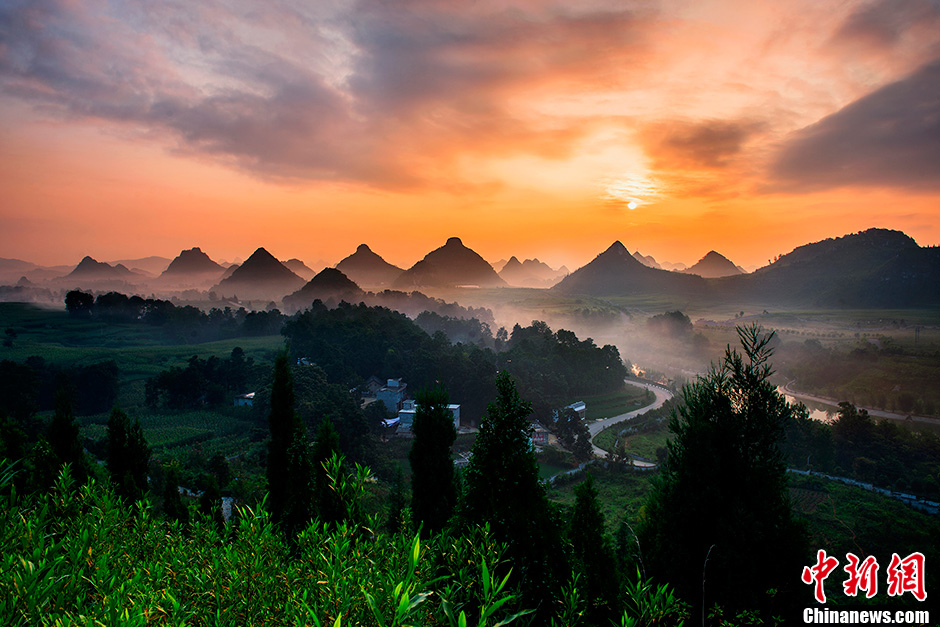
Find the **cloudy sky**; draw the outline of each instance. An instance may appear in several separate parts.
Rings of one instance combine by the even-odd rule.
[[[313,0],[238,1],[4,0],[0,10],[0,257],[74,265],[85,253],[103,259],[166,255],[197,245],[217,259],[245,258],[259,245],[280,257],[334,263],[364,242],[393,263],[408,266],[454,234],[491,261],[514,255],[578,267],[616,240],[659,259],[690,264],[714,248],[744,266],[756,266],[803,243],[873,227],[904,230],[922,245],[940,245],[940,0],[667,0],[597,1]]]

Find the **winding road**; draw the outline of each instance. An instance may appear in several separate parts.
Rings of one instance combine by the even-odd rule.
[[[652,391],[655,396],[655,401],[651,404],[636,410],[608,418],[589,423],[588,428],[594,453],[598,457],[606,457],[607,452],[593,444],[594,437],[608,427],[619,422],[632,419],[651,410],[661,408],[663,404],[674,396],[672,392],[665,388],[656,384],[645,383],[630,379],[626,379],[625,383]],[[635,465],[642,467],[647,466],[652,467],[656,464],[634,460]]]

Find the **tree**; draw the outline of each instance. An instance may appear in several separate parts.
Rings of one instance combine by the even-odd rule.
[[[339,497],[332,488],[328,475],[327,465],[333,456],[340,455],[339,436],[329,419],[325,418],[320,422],[312,454],[313,475],[314,479],[313,496],[317,517],[322,523],[333,525],[341,521],[344,516],[344,508]]]
[[[785,604],[805,555],[805,541],[801,527],[791,518],[785,460],[779,446],[788,422],[806,409],[790,405],[769,381],[772,333],[767,335],[756,325],[737,329],[744,355],[728,347],[721,363],[682,390],[683,403],[674,410],[669,426],[675,437],[668,445],[668,458],[648,500],[638,534],[644,562],[652,574],[674,585],[683,598],[700,608],[717,603],[729,609],[751,608],[772,609],[767,591],[776,588],[775,604]]]
[[[181,525],[185,526],[189,521],[189,510],[186,504],[182,499],[179,490],[179,476],[175,466],[169,466],[165,475],[163,502],[164,515],[168,521],[177,522]]]
[[[292,374],[289,366],[287,354],[283,352],[276,358],[270,402],[269,424],[270,436],[267,473],[269,497],[268,504],[274,521],[280,524],[287,535],[291,536],[306,526],[312,517],[313,494],[312,489],[312,469],[305,429],[294,410],[295,399]]]
[[[112,411],[107,424],[108,444],[107,467],[118,495],[132,501],[139,500],[147,489],[147,473],[151,452],[137,418],[132,425],[127,414],[115,406]]]
[[[221,507],[221,498],[222,496],[214,475],[210,474],[206,474],[204,478],[205,488],[198,501],[200,514],[214,523],[217,528],[221,530],[224,526],[224,519]]]
[[[571,542],[576,570],[579,574],[583,592],[588,603],[587,618],[590,624],[607,624],[613,621],[617,616],[619,581],[616,558],[611,544],[605,532],[604,515],[600,508],[597,492],[592,475],[588,474],[587,479],[575,488],[576,503],[568,525],[568,537]]]
[[[71,316],[78,317],[90,317],[94,306],[94,295],[85,293],[78,290],[74,290],[67,293],[65,300],[65,304],[68,312]]]
[[[73,410],[71,391],[67,379],[63,376],[59,381],[55,399],[55,411],[47,431],[47,438],[59,465],[70,464],[72,477],[80,483],[84,482],[88,472],[83,447],[79,437],[79,426],[76,422]]]
[[[530,437],[531,427],[528,418],[531,412],[531,404],[521,399],[509,374],[504,371],[496,376],[497,398],[488,407],[480,427],[465,474],[465,489],[461,511],[461,519],[471,525],[489,524],[495,539],[507,545],[508,556],[514,565],[514,576],[520,578],[528,603],[542,603],[541,609],[547,611],[550,599],[562,582],[561,573],[566,569],[560,521],[547,499],[544,487],[539,478],[539,469]]]
[[[412,429],[414,438],[409,455],[412,471],[412,513],[415,526],[422,528],[422,535],[427,537],[443,529],[452,515],[456,499],[454,480],[454,467],[451,449],[457,434],[453,421],[452,412],[448,409],[449,397],[443,387],[439,387],[423,390],[416,395],[416,412]]]

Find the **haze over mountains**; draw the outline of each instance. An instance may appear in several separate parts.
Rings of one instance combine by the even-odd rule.
[[[804,245],[748,275],[730,260],[712,250],[696,264],[680,272],[666,270],[652,257],[629,251],[619,240],[570,275],[565,268],[555,270],[537,259],[509,258],[499,273],[478,254],[453,236],[406,271],[389,263],[364,244],[332,268],[316,273],[296,258],[283,263],[260,247],[242,265],[225,268],[196,247],[184,251],[166,265],[159,278],[129,268],[124,264],[108,264],[87,256],[75,267],[43,268],[22,260],[0,259],[0,283],[11,286],[19,285],[15,297],[20,298],[31,289],[75,289],[149,292],[170,289],[213,290],[218,297],[289,302],[298,307],[315,299],[356,299],[367,290],[479,287],[550,287],[553,293],[623,299],[653,297],[676,303],[689,302],[709,303],[736,302],[835,307],[905,307],[940,303],[940,248],[922,248],[904,233],[879,228]],[[151,270],[163,258],[149,257]]]

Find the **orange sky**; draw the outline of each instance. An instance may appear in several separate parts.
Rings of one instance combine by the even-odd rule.
[[[117,8],[102,0],[3,3],[0,20],[0,256],[48,264],[75,264],[87,253],[100,260],[174,255],[197,244],[215,259],[245,258],[260,245],[279,257],[333,264],[364,242],[392,263],[407,267],[454,234],[490,261],[515,255],[578,268],[615,240],[662,261],[693,263],[713,248],[742,266],[757,266],[804,243],[873,227],[903,230],[923,245],[940,245],[940,10],[929,0],[744,2],[734,1],[452,3],[443,0],[276,2],[236,9],[219,3],[151,3]]]

